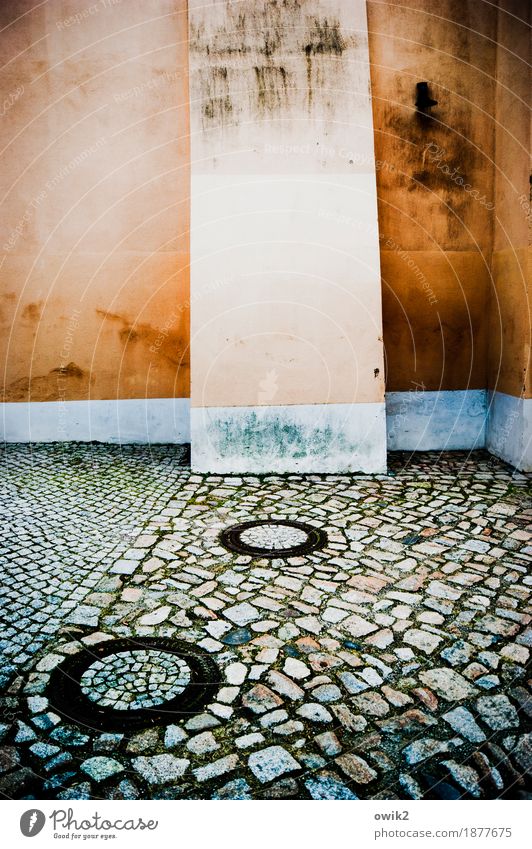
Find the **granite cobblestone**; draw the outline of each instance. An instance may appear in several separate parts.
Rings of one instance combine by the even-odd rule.
[[[528,478],[482,453],[391,455],[387,475],[197,475],[187,467],[184,447],[59,445],[6,447],[2,526],[3,612],[0,735],[0,793],[17,798],[201,798],[224,799],[277,798],[347,799],[366,798],[531,798],[531,717],[532,579],[530,573],[532,503]],[[170,637],[204,647],[221,670],[219,691],[197,716],[173,717],[168,726],[113,733],[64,722],[54,710],[49,678],[63,658],[117,637]],[[325,529],[329,537],[327,547],[299,557],[254,559],[226,551],[217,539],[222,528],[251,519],[293,519]],[[273,540],[276,526],[270,525],[264,539]]]

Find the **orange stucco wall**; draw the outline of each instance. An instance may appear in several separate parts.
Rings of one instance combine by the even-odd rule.
[[[493,115],[496,11],[475,0],[444,0],[436,5],[420,0],[368,2],[368,9],[378,189],[385,343],[388,391],[406,391],[418,386],[427,389],[478,389],[486,386],[487,330],[486,304],[490,285],[490,260],[492,243],[494,124]],[[424,114],[415,108],[417,82],[428,81],[430,96],[439,103]]]
[[[4,363],[4,401],[26,401],[188,396],[188,217],[188,109],[186,1],[182,0],[94,0],[81,3],[74,0],[37,4],[22,0],[0,3],[0,71],[4,96],[1,125],[0,215],[2,359]]]
[[[489,314],[490,322],[489,387],[508,394],[528,398],[532,397],[532,377],[530,367],[531,333],[530,287],[532,265],[530,243],[532,223],[530,188],[530,163],[529,158],[531,137],[530,100],[532,78],[530,68],[531,57],[530,4],[511,0],[501,0],[498,16],[497,45],[497,82],[495,96],[496,130],[495,139],[495,179],[496,215],[494,227],[493,278]]]
[[[4,96],[0,126],[0,310],[4,400],[21,401],[189,396],[189,172],[186,0],[67,0],[35,5],[28,0],[5,0],[0,5],[0,70]],[[529,5],[525,0],[501,0],[498,6],[473,0],[381,0],[367,3],[378,189],[387,390],[492,388],[530,398],[529,233],[529,74],[524,67],[530,56]],[[418,81],[428,81],[431,96],[438,102],[427,119],[413,107]]]

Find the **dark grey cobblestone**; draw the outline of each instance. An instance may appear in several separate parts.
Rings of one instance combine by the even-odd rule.
[[[0,792],[14,798],[208,798],[217,799],[284,798],[340,799],[373,798],[529,798],[532,767],[530,649],[532,645],[530,480],[482,453],[392,455],[388,475],[224,476],[191,474],[183,447],[8,446],[5,456],[2,522],[2,709],[0,717]],[[110,733],[64,721],[54,710],[49,676],[65,657],[104,640],[139,636],[173,637],[204,647],[222,670],[223,684],[202,712],[165,727]],[[227,551],[217,540],[222,528],[251,519],[301,521],[328,531],[328,546],[303,557],[255,559]]]

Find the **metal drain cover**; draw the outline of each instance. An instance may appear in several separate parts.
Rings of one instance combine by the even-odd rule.
[[[305,523],[272,519],[250,521],[232,526],[222,531],[220,535],[221,544],[228,549],[237,553],[258,558],[283,558],[308,554],[312,551],[324,547],[328,540],[326,532]]]
[[[220,672],[211,657],[201,649],[186,643],[162,638],[114,639],[87,649],[67,658],[55,669],[51,679],[49,701],[52,708],[64,718],[88,726],[112,731],[171,723],[196,713],[211,699],[221,683]]]

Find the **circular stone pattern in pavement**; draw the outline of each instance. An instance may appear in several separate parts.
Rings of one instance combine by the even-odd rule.
[[[80,683],[82,692],[91,700],[104,707],[111,707],[121,710],[133,710],[155,706],[170,700],[183,692],[190,679],[190,670],[185,660],[176,655],[153,649],[143,649],[118,652],[95,662],[82,674]]]
[[[249,521],[232,526],[221,532],[220,541],[226,548],[237,553],[258,558],[280,558],[304,555],[321,548],[327,543],[327,534],[322,530],[303,523],[284,520],[270,520]]]
[[[174,722],[198,712],[213,696],[220,683],[220,674],[217,666],[206,652],[189,644],[157,638],[112,640],[81,651],[65,660],[54,672],[50,685],[50,706],[66,719],[88,726],[110,730],[120,730]]]

